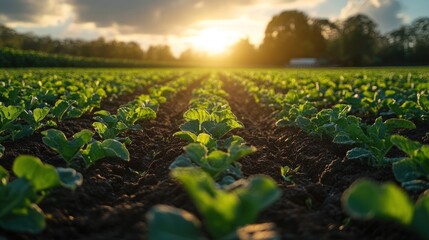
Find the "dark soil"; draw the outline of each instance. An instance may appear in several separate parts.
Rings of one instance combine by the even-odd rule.
[[[347,216],[341,209],[340,200],[342,193],[356,178],[367,177],[381,181],[394,180],[390,168],[380,169],[370,168],[361,163],[347,161],[344,157],[346,149],[339,148],[327,141],[320,141],[294,128],[276,128],[270,111],[256,103],[241,87],[225,81],[225,90],[230,94],[229,101],[233,111],[247,128],[234,132],[242,137],[250,144],[258,148],[257,152],[242,159],[243,171],[246,177],[256,174],[269,175],[278,182],[283,194],[278,201],[261,214],[258,222],[275,222],[283,239],[419,239],[415,236],[392,223],[349,221]],[[170,179],[168,166],[182,152],[182,148],[186,143],[172,137],[183,121],[182,114],[186,111],[192,90],[198,83],[191,86],[160,107],[156,120],[141,123],[143,132],[131,132],[127,135],[134,141],[128,148],[131,154],[131,162],[126,162],[116,159],[106,159],[83,171],[84,184],[73,192],[65,189],[56,189],[39,205],[48,216],[47,229],[38,235],[32,235],[8,233],[0,230],[0,236],[12,239],[146,239],[148,230],[145,215],[150,208],[157,204],[166,204],[178,207],[195,213],[195,209],[185,193],[179,185]],[[0,162],[9,169],[14,158],[19,154],[29,154],[34,155],[56,166],[63,166],[62,161],[48,148],[42,143],[40,134],[36,134],[30,138],[12,143],[4,144],[7,152]],[[86,116],[81,119],[68,121],[59,127],[69,135],[83,128],[91,128],[92,116]],[[280,175],[280,167],[286,165],[294,168],[300,166],[298,173],[293,174],[293,183],[286,182]]]

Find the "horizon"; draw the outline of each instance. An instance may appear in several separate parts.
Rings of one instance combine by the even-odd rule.
[[[334,21],[341,20],[359,13],[366,14],[378,24],[381,32],[386,33],[402,25],[410,23],[417,18],[427,16],[425,9],[429,9],[429,1],[417,0],[304,0],[290,0],[286,1],[276,0],[265,1],[255,0],[241,0],[222,4],[214,1],[194,1],[186,0],[178,2],[165,0],[154,3],[149,1],[127,0],[127,4],[112,1],[106,2],[71,0],[44,0],[40,1],[28,0],[1,0],[0,5],[0,23],[13,28],[21,33],[29,32],[58,39],[69,38],[91,40],[102,37],[107,40],[130,41],[138,43],[142,49],[146,50],[151,45],[165,44],[170,46],[175,56],[190,48],[196,51],[216,55],[226,53],[229,47],[241,39],[248,38],[253,45],[258,46],[262,42],[266,26],[272,17],[286,10],[294,9],[305,12],[311,17],[324,18]]]

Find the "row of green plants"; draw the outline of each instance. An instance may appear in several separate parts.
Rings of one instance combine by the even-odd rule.
[[[89,167],[99,160],[111,157],[129,161],[130,156],[126,146],[132,140],[123,136],[128,131],[142,129],[138,122],[144,120],[154,119],[159,106],[177,93],[188,87],[198,76],[190,79],[182,77],[163,85],[151,87],[148,94],[140,95],[134,100],[118,108],[116,115],[105,111],[96,112],[93,125],[98,138],[92,130],[83,129],[68,139],[61,130],[51,129],[42,132],[44,143],[59,154],[69,168],[56,168],[48,164],[44,164],[37,158],[30,156],[21,156],[16,159],[13,165],[12,170],[15,176],[14,180],[9,182],[10,175],[8,171],[0,166],[0,215],[0,227],[10,231],[37,233],[41,232],[46,226],[45,216],[37,204],[54,188],[60,186],[73,189],[82,184],[83,176],[75,170]]]
[[[188,145],[184,147],[184,153],[176,158],[170,166],[171,176],[183,185],[204,221],[204,226],[197,217],[187,211],[170,206],[158,205],[152,208],[147,215],[149,224],[149,239],[155,240],[168,239],[250,239],[256,231],[264,235],[265,239],[279,239],[272,224],[266,224],[252,225],[256,220],[258,213],[267,207],[280,197],[280,191],[274,181],[266,176],[256,176],[244,180],[238,160],[247,155],[257,150],[253,147],[246,145],[244,139],[238,136],[229,134],[232,130],[244,127],[233,113],[226,99],[227,93],[222,90],[222,83],[215,75],[211,75],[209,79],[204,82],[204,86],[193,91],[193,96],[188,109],[183,116],[185,122],[174,135],[186,141]]]
[[[152,74],[153,72],[143,74],[139,73],[132,73],[125,75],[119,72],[96,72],[88,70],[79,70],[75,73],[71,73],[61,70],[43,70],[35,71],[15,70],[11,71],[0,71],[0,79],[5,80],[0,83],[0,143],[7,141],[13,141],[33,135],[37,131],[51,127],[55,127],[58,123],[68,119],[77,118],[81,117],[83,114],[92,112],[96,108],[100,108],[101,101],[108,98],[112,100],[118,96],[129,93],[136,89],[138,89],[174,76],[172,72],[166,72],[156,75]],[[0,145],[0,158],[4,150],[4,146]]]
[[[0,68],[25,67],[81,67],[83,68],[94,67],[147,67],[151,65],[146,62],[132,60],[112,59],[94,58],[52,54],[28,50],[23,50],[7,48],[0,48]]]
[[[303,104],[304,101],[313,102],[318,109],[331,107],[337,104],[345,104],[351,106],[350,114],[376,117],[381,115],[391,117],[396,117],[410,120],[423,121],[427,120],[429,115],[429,87],[427,82],[428,76],[427,71],[423,69],[395,69],[394,72],[386,70],[367,70],[365,71],[361,70],[334,70],[300,71],[296,72],[286,71],[240,71],[237,75],[245,78],[255,83],[258,87],[267,89],[272,93],[280,93],[283,99],[277,99],[277,104]]]
[[[189,85],[199,77],[197,75],[192,78],[181,77],[169,82],[164,85],[157,85],[149,89],[149,93],[140,95],[128,103],[120,106],[117,110],[115,115],[105,110],[98,111],[94,113],[93,131],[84,129],[73,135],[69,140],[62,131],[55,129],[50,129],[42,132],[43,138],[43,142],[53,150],[57,152],[62,159],[70,166],[77,168],[82,166],[87,168],[94,164],[98,160],[110,157],[115,157],[126,161],[130,161],[130,155],[126,145],[131,144],[132,140],[126,136],[129,131],[141,131],[142,129],[138,122],[155,119],[160,104],[164,103],[178,92],[187,88]]]
[[[306,101],[306,98],[300,100],[304,103],[289,103],[286,95],[272,91],[259,86],[254,82],[241,77],[232,77],[238,82],[261,103],[272,107],[277,111],[274,115],[278,120],[275,125],[282,127],[287,126],[295,126],[300,128],[308,134],[322,139],[326,138],[331,139],[333,143],[350,145],[352,149],[347,152],[347,158],[351,160],[358,159],[367,159],[369,165],[377,167],[391,165],[395,177],[402,187],[411,192],[418,193],[429,189],[429,145],[424,145],[399,135],[395,135],[398,129],[413,129],[417,126],[409,120],[398,118],[390,118],[384,121],[381,116],[376,118],[373,124],[367,124],[358,117],[350,114],[353,106],[344,104],[337,104],[331,107],[318,110],[317,103]],[[415,231],[425,238],[429,238],[426,224],[429,220],[429,201],[425,191],[414,206],[407,193],[391,183],[380,185],[368,180],[360,180],[351,186],[343,195],[343,204],[345,211],[355,218],[366,219],[394,220]],[[408,157],[389,157],[389,153],[393,146],[404,152]]]

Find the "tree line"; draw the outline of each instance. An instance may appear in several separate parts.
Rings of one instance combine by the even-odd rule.
[[[299,11],[286,11],[273,17],[266,27],[264,40],[260,46],[256,48],[250,44],[248,39],[242,39],[231,47],[230,57],[233,61],[245,64],[253,64],[280,65],[287,64],[293,58],[316,58],[324,60],[332,65],[351,66],[384,65],[422,65],[429,64],[429,17],[418,18],[409,25],[405,25],[385,34],[381,33],[376,22],[367,16],[362,14],[352,16],[342,21],[332,22],[326,19],[312,18]]]
[[[317,58],[331,65],[346,66],[391,65],[422,65],[429,64],[429,18],[425,17],[414,20],[411,24],[402,26],[388,33],[382,34],[378,27],[377,23],[367,16],[361,14],[333,22],[326,19],[313,18],[300,11],[285,11],[273,17],[266,27],[263,42],[258,46],[252,45],[248,39],[242,39],[230,47],[228,54],[215,58],[191,49],[185,50],[178,59],[183,62],[220,62],[224,64],[247,65],[284,65],[294,58]],[[38,51],[53,54],[61,54],[73,56],[113,59],[145,60],[152,61],[171,61],[175,59],[169,46],[165,45],[150,46],[145,52],[136,42],[107,41],[103,37],[90,41],[71,39],[60,40],[49,37],[40,37],[29,33],[21,34],[5,26],[0,25],[0,48],[8,48]]]
[[[168,45],[160,45],[150,46],[147,51],[142,50],[139,44],[135,42],[125,42],[113,40],[108,41],[103,38],[99,38],[91,41],[87,41],[78,39],[63,39],[65,40],[54,39],[48,36],[40,37],[30,33],[21,34],[12,29],[0,24],[0,48],[8,48],[24,50],[32,50],[52,54],[56,54],[73,56],[97,58],[114,59],[140,60],[157,61],[170,61],[175,59],[170,48]]]

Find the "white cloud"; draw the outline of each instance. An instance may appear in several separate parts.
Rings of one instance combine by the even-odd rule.
[[[398,27],[404,23],[404,16],[402,13],[403,8],[402,3],[398,0],[349,0],[346,6],[342,10],[340,14],[340,18],[344,19],[353,15],[359,14],[364,14],[368,16],[374,20],[379,26],[382,32],[387,32],[393,30]]]

